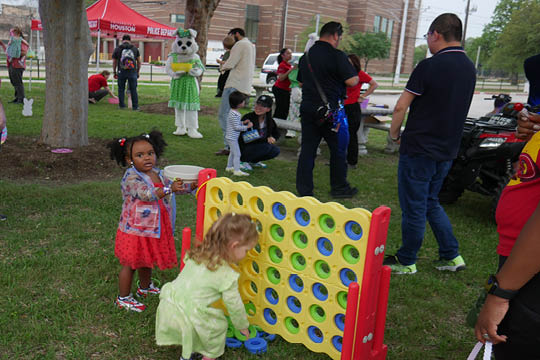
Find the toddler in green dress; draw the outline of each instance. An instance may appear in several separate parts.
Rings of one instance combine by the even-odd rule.
[[[244,306],[238,290],[238,282],[239,274],[229,265],[240,262],[257,243],[258,235],[256,228],[249,215],[229,213],[223,215],[210,227],[202,243],[188,251],[185,261],[185,267],[176,279],[162,287],[156,317],[156,341],[158,345],[182,345],[182,359],[190,359],[192,353],[201,353],[205,360],[215,359],[224,353],[228,323],[223,310],[210,306],[221,298],[226,306],[233,325],[249,338],[248,321]]]

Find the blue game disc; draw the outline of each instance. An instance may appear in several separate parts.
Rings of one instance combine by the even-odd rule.
[[[236,339],[237,338],[228,338],[230,337],[226,338],[226,346],[229,348],[239,348],[243,345],[241,341]]]
[[[267,342],[263,338],[255,337],[256,338],[251,338],[245,341],[244,344],[245,347],[250,353],[255,354],[259,354],[266,353],[267,351]]]

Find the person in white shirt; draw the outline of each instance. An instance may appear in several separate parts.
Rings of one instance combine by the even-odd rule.
[[[230,111],[229,98],[230,94],[236,91],[243,93],[246,97],[250,96],[253,79],[255,64],[255,47],[245,35],[244,29],[239,28],[235,28],[230,30],[228,35],[233,36],[237,42],[232,48],[228,59],[221,67],[222,71],[230,70],[229,76],[226,83],[223,91],[221,103],[218,115],[219,122],[223,132],[224,138],[225,148],[217,152],[216,155],[229,155],[229,149],[225,138],[227,125],[227,119]]]

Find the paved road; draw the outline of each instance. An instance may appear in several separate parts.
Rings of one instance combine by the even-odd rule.
[[[482,116],[487,113],[491,111],[493,107],[493,100],[483,100],[486,98],[490,98],[493,93],[480,93],[474,95],[470,110],[468,116],[475,118]],[[371,95],[370,100],[371,103],[380,104],[386,104],[393,108],[399,97],[399,94],[377,94],[377,90],[375,93]],[[527,94],[523,93],[511,93],[512,99],[515,102],[526,102],[527,98]]]

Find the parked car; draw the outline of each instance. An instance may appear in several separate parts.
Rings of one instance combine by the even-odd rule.
[[[278,58],[279,53],[273,53],[268,55],[263,64],[259,77],[262,82],[267,84],[272,85],[276,82],[277,78],[276,72],[279,65],[277,61],[277,56]],[[293,57],[290,63],[293,63],[299,59],[304,53],[293,53]]]

